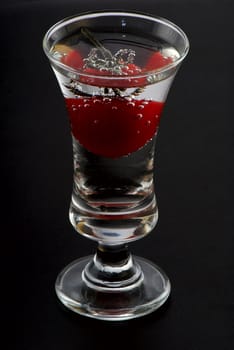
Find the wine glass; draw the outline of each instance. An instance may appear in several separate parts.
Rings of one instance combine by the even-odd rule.
[[[161,115],[169,89],[176,74],[189,49],[189,43],[185,34],[179,27],[165,19],[147,14],[121,11],[102,11],[76,15],[62,20],[49,29],[44,38],[43,47],[55,74],[64,97],[70,122],[73,146],[74,174],[73,189],[69,214],[70,220],[75,230],[85,237],[97,241],[98,247],[95,255],[81,258],[66,266],[58,276],[55,285],[57,296],[66,307],[82,315],[104,320],[124,320],[142,316],[152,312],[165,302],[170,293],[170,282],[165,273],[153,263],[141,257],[132,256],[128,249],[128,243],[144,237],[155,227],[158,217],[158,209],[154,189],[154,155],[155,143]]]

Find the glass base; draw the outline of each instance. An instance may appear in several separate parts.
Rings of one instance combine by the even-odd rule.
[[[101,285],[88,281],[85,271],[89,265],[93,257],[89,256],[76,260],[63,269],[57,278],[55,286],[56,292],[59,299],[66,307],[79,314],[98,319],[112,321],[119,321],[126,320],[143,316],[152,312],[161,306],[168,298],[171,289],[169,279],[161,269],[151,262],[141,257],[134,257],[134,261],[140,272],[137,280],[130,284],[123,286],[110,287]]]

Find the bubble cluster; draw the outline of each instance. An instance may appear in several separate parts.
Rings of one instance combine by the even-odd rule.
[[[84,60],[84,69],[88,68],[92,68],[96,69],[100,71],[107,72],[116,75],[127,75],[132,72],[129,68],[129,64],[133,63],[135,56],[135,51],[131,49],[121,49],[116,52],[113,56],[110,51],[105,48],[101,47],[92,48],[88,55]],[[130,72],[127,71],[130,70]]]

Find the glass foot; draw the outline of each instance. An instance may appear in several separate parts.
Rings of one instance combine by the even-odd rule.
[[[66,307],[79,314],[90,317],[103,320],[116,321],[126,320],[143,316],[152,312],[161,306],[167,299],[170,293],[170,283],[168,278],[162,270],[150,261],[140,257],[134,257],[133,259],[138,271],[138,277],[131,283],[123,286],[117,285],[111,287],[108,285],[99,285],[90,281],[87,277],[87,270],[93,257],[89,256],[74,261],[70,264],[58,275],[55,286],[56,292],[59,299]]]

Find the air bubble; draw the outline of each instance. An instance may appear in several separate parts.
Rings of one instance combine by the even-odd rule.
[[[96,125],[99,123],[99,120],[96,119],[96,121],[95,119],[93,123]]]
[[[119,108],[115,106],[114,107],[113,105],[112,110],[117,110]]]
[[[110,103],[111,101],[111,99],[106,97],[104,97],[103,100],[103,102]]]
[[[137,130],[137,134],[139,135],[140,134],[140,130]]]
[[[146,123],[147,126],[150,126],[151,125],[151,121],[149,119]]]
[[[142,104],[147,105],[150,103],[147,101],[143,101]]]
[[[90,105],[86,103],[87,104],[84,104],[85,109],[86,108],[90,107]]]
[[[134,107],[135,105],[135,103],[133,102],[129,102],[128,101],[127,106],[131,106]]]
[[[158,119],[159,117],[158,113],[157,115],[156,113],[155,118]]]
[[[139,118],[139,120],[143,118],[143,115],[142,114],[137,114],[136,116],[138,120]]]
[[[94,99],[93,103],[96,104],[96,103],[100,103],[102,102],[98,99]]]
[[[139,104],[138,109],[144,109],[144,105],[140,105]]]
[[[102,102],[98,99],[94,99],[93,103],[96,104],[96,103],[100,103]]]

